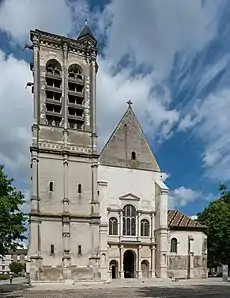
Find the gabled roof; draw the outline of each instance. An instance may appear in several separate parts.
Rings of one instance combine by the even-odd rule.
[[[102,151],[99,158],[100,164],[104,165],[121,167],[124,168],[133,168],[145,170],[160,171],[160,169],[149,145],[147,140],[137,119],[129,101],[129,105],[124,115],[113,132],[111,136]]]
[[[168,210],[168,225],[170,229],[189,229],[193,230],[195,229],[204,230],[206,227],[202,225],[196,221],[192,219],[188,216],[177,210]]]

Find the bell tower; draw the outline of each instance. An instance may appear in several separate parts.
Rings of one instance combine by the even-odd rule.
[[[34,79],[32,92],[34,97],[33,108],[33,120],[32,131],[33,137],[31,149],[31,202],[29,244],[30,274],[31,282],[41,280],[80,279],[81,272],[84,268],[84,275],[89,279],[95,279],[97,272],[99,237],[99,225],[100,221],[97,197],[97,177],[98,163],[96,121],[96,75],[98,68],[96,60],[97,54],[97,41],[86,23],[76,40],[37,30],[31,31],[30,35],[32,43],[29,47],[33,50],[33,63],[30,64]]]

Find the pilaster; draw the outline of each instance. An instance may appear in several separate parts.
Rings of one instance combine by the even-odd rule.
[[[151,274],[150,274],[152,278],[155,278],[156,277],[155,272],[155,250],[156,250],[155,246],[152,246],[151,249]]]
[[[64,43],[63,46],[63,72],[62,76],[63,96],[62,102],[64,103],[63,107],[64,111],[63,110],[64,128],[64,145],[66,149],[67,143],[67,133],[68,117],[68,71],[67,67],[68,53],[68,47],[67,43]]]
[[[163,184],[165,183],[159,182],[158,181],[155,183],[156,187],[156,201],[157,205],[156,224],[156,228],[155,233],[157,245],[157,254],[156,258],[157,260],[156,267],[156,271],[157,277],[162,278],[168,278],[167,269],[168,247],[168,213],[168,188]]]
[[[32,178],[31,197],[31,211],[34,212],[39,212],[39,197],[38,178],[38,162],[39,164],[38,152],[33,150],[31,153],[31,160],[32,174]]]
[[[108,229],[107,214],[107,182],[103,181],[98,181],[98,188],[99,196],[98,194],[100,206],[100,216],[101,214],[99,230],[100,247],[101,267],[100,265],[101,271],[101,279],[104,281],[108,281],[109,278],[108,273],[108,264],[107,243],[107,233]]]
[[[91,97],[91,107],[92,129],[92,150],[93,154],[97,154],[97,142],[96,123],[96,56],[94,55],[95,56],[91,56],[90,69],[91,78],[90,79],[91,85],[91,89],[90,93]]]
[[[62,259],[63,273],[63,280],[67,280],[71,279],[71,264],[70,243],[71,236],[70,231],[70,223],[69,208],[68,187],[68,156],[67,152],[63,152],[63,208],[62,229],[62,233],[63,253]]]
[[[32,41],[33,43],[33,59],[34,69],[33,73],[34,85],[34,98],[33,109],[34,113],[33,114],[33,123],[35,124],[39,124],[40,122],[40,61],[39,44],[39,40],[37,36],[34,36]]]
[[[124,269],[123,265],[124,261],[124,252],[125,250],[123,245],[121,245],[119,249],[120,251],[120,259],[119,270],[119,274],[121,279],[124,279]]]

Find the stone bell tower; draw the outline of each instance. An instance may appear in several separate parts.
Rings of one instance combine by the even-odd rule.
[[[31,37],[32,45],[26,46],[33,50],[33,63],[30,64],[34,79],[32,92],[34,96],[33,115],[31,158],[32,181],[31,186],[31,211],[29,217],[29,256],[30,264],[29,268],[31,282],[46,280],[94,280],[99,278],[98,267],[99,259],[98,255],[99,243],[99,226],[100,218],[98,213],[97,188],[97,178],[98,162],[96,124],[96,75],[98,68],[96,60],[97,52],[97,42],[87,24],[76,39],[72,39],[37,30],[31,31]]]

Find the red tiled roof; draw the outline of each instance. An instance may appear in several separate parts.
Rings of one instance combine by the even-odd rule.
[[[205,227],[189,217],[189,216],[186,215],[177,210],[168,210],[168,224],[169,228],[202,228],[204,229]]]

